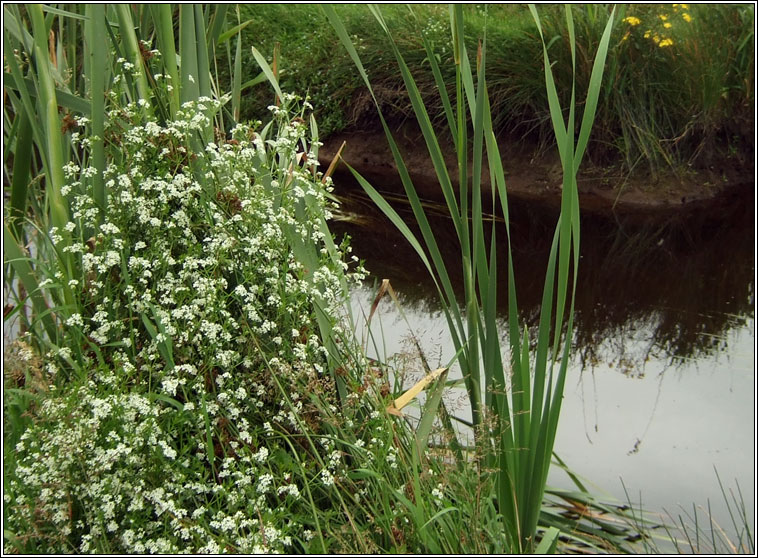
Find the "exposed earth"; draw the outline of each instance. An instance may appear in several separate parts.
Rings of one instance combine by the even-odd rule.
[[[754,157],[751,153],[749,157],[714,157],[709,167],[698,169],[691,168],[678,173],[671,171],[653,178],[647,173],[639,172],[627,176],[610,167],[599,168],[584,161],[578,179],[581,211],[605,213],[614,212],[633,213],[693,209],[709,203],[734,188],[755,186]],[[322,171],[329,166],[343,142],[342,160],[348,163],[379,190],[402,192],[402,186],[384,132],[380,130],[349,131],[329,136],[318,152]],[[509,196],[557,206],[560,202],[562,171],[557,152],[534,155],[536,150],[515,142],[500,141],[501,156],[506,174],[506,183]],[[394,135],[419,196],[431,200],[442,200],[442,193],[423,138],[419,132],[404,127]],[[457,169],[455,152],[450,145],[442,145],[453,185],[457,188]],[[485,165],[482,180],[483,192],[490,192],[489,172]]]

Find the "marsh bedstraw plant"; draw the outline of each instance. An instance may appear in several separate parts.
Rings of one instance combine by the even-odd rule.
[[[9,552],[165,553],[387,551],[395,549],[449,551],[465,548],[454,528],[448,527],[446,540],[438,541],[434,516],[449,507],[439,463],[428,461],[423,472],[409,466],[408,451],[414,440],[385,413],[384,374],[364,365],[353,337],[343,327],[346,288],[365,275],[346,242],[335,245],[326,224],[334,205],[330,200],[331,180],[316,170],[317,138],[305,123],[311,106],[284,92],[271,107],[272,121],[240,126],[196,152],[199,138],[226,98],[183,102],[173,119],[160,123],[141,101],[121,104],[119,79],[108,99],[104,121],[106,207],[102,209],[84,180],[93,173],[91,151],[94,142],[83,119],[81,132],[73,135],[78,160],[65,165],[61,194],[70,206],[71,219],[63,227],[70,239],[63,245],[59,229],[28,221],[36,252],[22,258],[34,272],[62,334],[49,338],[32,326],[14,345],[14,372],[7,368],[5,416],[20,420],[6,424],[5,481],[4,549]],[[67,254],[80,275],[63,276],[56,264]],[[340,362],[339,377],[350,389],[342,398],[328,366]],[[58,292],[64,286],[70,290],[72,305],[63,304]]]
[[[316,179],[311,167],[296,164],[304,155],[314,162],[302,111],[295,113],[295,96],[285,95],[280,106],[272,105],[273,121],[262,129],[238,125],[229,137],[193,153],[192,145],[223,102],[206,98],[183,104],[173,120],[160,124],[140,101],[120,106],[112,94],[105,119],[107,208],[103,211],[83,182],[95,170],[88,163],[93,141],[85,133],[74,136],[82,166],[72,161],[63,168],[66,180],[61,193],[71,206],[71,220],[63,226],[71,241],[62,246],[58,228],[39,231],[37,268],[43,294],[69,287],[74,305],[54,308],[65,332],[44,356],[46,389],[57,393],[32,408],[33,424],[19,436],[12,471],[5,471],[6,549],[54,552],[265,552],[304,548],[317,531],[312,519],[305,525],[297,520],[297,506],[310,510],[323,495],[302,493],[328,490],[339,475],[343,455],[326,436],[306,451],[324,455],[323,461],[291,450],[284,437],[301,431],[300,413],[319,415],[311,399],[314,394],[338,403],[315,313],[322,311],[338,335],[344,279],[361,280],[361,270],[347,275],[346,246],[337,247],[324,237],[323,222],[330,215],[329,184]],[[74,279],[48,268],[42,256],[59,257],[69,254],[82,274]],[[308,269],[295,257],[295,242],[314,247],[316,266]]]
[[[205,531],[215,525],[219,533],[260,532],[234,518],[246,486],[254,499],[277,487],[266,486],[264,470],[235,475],[237,461],[215,456],[211,438],[194,435],[227,416],[236,441],[222,452],[238,451],[246,461],[266,463],[251,448],[264,433],[250,430],[250,407],[240,401],[267,401],[272,391],[262,376],[229,373],[237,368],[252,369],[261,365],[248,349],[251,331],[284,352],[312,353],[320,347],[308,343],[309,321],[298,307],[308,301],[311,284],[299,299],[292,294],[303,285],[279,280],[280,266],[289,267],[281,227],[287,221],[293,197],[269,177],[267,185],[252,178],[268,171],[276,154],[294,148],[299,132],[287,126],[275,151],[241,127],[234,132],[245,144],[208,145],[204,153],[191,154],[188,142],[220,103],[207,99],[185,104],[175,120],[162,126],[149,116],[143,102],[110,107],[104,131],[111,151],[123,154],[118,164],[111,160],[103,175],[110,195],[105,212],[81,182],[97,169],[70,163],[63,168],[67,181],[61,192],[71,204],[71,221],[64,226],[72,241],[61,248],[60,230],[42,231],[51,248],[72,255],[81,263],[81,277],[65,279],[78,304],[55,312],[67,329],[60,346],[46,356],[49,382],[63,372],[81,382],[76,399],[51,399],[42,404],[36,424],[24,433],[16,447],[18,466],[6,489],[6,503],[10,510],[7,527],[23,541],[43,519],[50,522],[47,551],[67,552],[72,533],[79,551],[175,552],[179,539],[197,539],[197,550],[219,550],[218,539]],[[213,490],[213,498],[231,498],[223,514],[205,518],[200,504],[206,497],[202,461],[216,477],[239,482],[238,490]],[[297,339],[272,325],[282,311],[298,323]],[[261,541],[239,535],[227,542],[239,548],[267,548]],[[43,292],[63,288],[55,273],[40,282]],[[90,152],[91,138],[74,134],[82,155]],[[288,541],[271,532],[267,543],[275,547]],[[202,527],[182,527],[182,521],[202,519]],[[229,309],[240,306],[242,319],[234,319]],[[311,235],[313,223],[303,223],[301,233]],[[173,522],[173,534],[166,536],[162,525]],[[292,185],[305,195],[299,180]],[[197,182],[194,173],[203,174],[203,183]]]

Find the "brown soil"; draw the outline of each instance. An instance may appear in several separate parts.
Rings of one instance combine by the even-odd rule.
[[[639,173],[627,176],[611,168],[599,168],[583,163],[583,169],[578,178],[581,211],[602,213],[615,212],[629,213],[689,209],[706,204],[734,187],[754,187],[754,162],[751,157],[747,164],[740,164],[737,159],[722,158],[713,160],[710,168],[662,174],[655,178]],[[560,203],[562,172],[557,152],[534,156],[535,150],[516,142],[500,141],[501,155],[506,174],[508,196],[556,206]],[[327,138],[319,151],[319,159],[323,169],[327,168],[341,145],[346,142],[341,157],[379,190],[403,191],[392,155],[382,130],[342,132]],[[423,138],[418,132],[405,127],[394,135],[419,196],[427,199],[442,200],[442,193]],[[454,150],[451,145],[442,145],[453,186],[457,188],[457,167]],[[482,179],[483,192],[490,192],[489,172],[485,166]]]

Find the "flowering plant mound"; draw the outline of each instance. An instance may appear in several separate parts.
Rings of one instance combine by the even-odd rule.
[[[161,123],[150,115],[149,106],[132,103],[109,111],[105,139],[111,158],[104,175],[109,196],[105,211],[86,190],[87,179],[99,170],[86,165],[93,138],[73,138],[79,145],[81,166],[69,162],[65,169],[73,218],[64,231],[50,230],[49,239],[62,259],[69,253],[80,270],[79,279],[53,275],[41,285],[50,294],[70,288],[77,305],[56,309],[66,331],[65,342],[46,354],[48,380],[59,385],[34,411],[35,419],[16,445],[16,467],[6,486],[7,532],[18,534],[13,545],[51,552],[264,552],[306,547],[315,526],[298,522],[305,484],[316,477],[321,490],[329,492],[342,465],[342,454],[328,436],[314,398],[337,414],[338,396],[329,370],[324,328],[339,341],[346,280],[361,280],[361,268],[348,273],[347,245],[335,246],[326,226],[334,202],[329,201],[330,179],[321,180],[302,115],[293,116],[297,98],[287,95],[269,125],[237,126],[227,137],[203,146],[201,137],[222,103],[208,99],[186,104],[173,121]],[[294,448],[289,437],[299,434],[303,441],[320,434],[319,443]],[[319,494],[310,486],[308,507],[318,505]]]
[[[655,10],[651,10],[647,7],[631,11],[634,15],[630,15],[624,18],[623,23],[629,26],[622,38],[622,42],[627,40],[639,28],[645,29],[641,33],[644,40],[650,42],[661,49],[675,44],[675,33],[692,22],[693,18],[690,14],[688,4],[659,5]]]

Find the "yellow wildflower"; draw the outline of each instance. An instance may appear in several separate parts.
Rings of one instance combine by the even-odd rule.
[[[660,38],[659,35],[655,34],[653,37],[653,41],[657,44],[660,42]]]
[[[663,25],[664,28],[671,28],[672,26],[673,25],[669,22],[665,22]]]
[[[682,18],[688,23],[692,21],[692,17],[687,13],[686,12],[682,14]]]
[[[686,10],[689,9],[689,5],[687,4],[680,4],[681,8]]]
[[[668,16],[664,14],[659,14],[658,16],[662,21],[666,21],[668,18]]]
[[[642,21],[638,18],[633,16],[629,16],[625,18],[622,21],[629,24],[629,25],[634,26],[639,25]]]
[[[668,39],[661,40],[658,44],[659,47],[665,47],[673,45],[673,41],[671,39],[667,38]]]
[[[651,34],[650,30],[647,30],[644,34],[644,38],[650,38]]]

